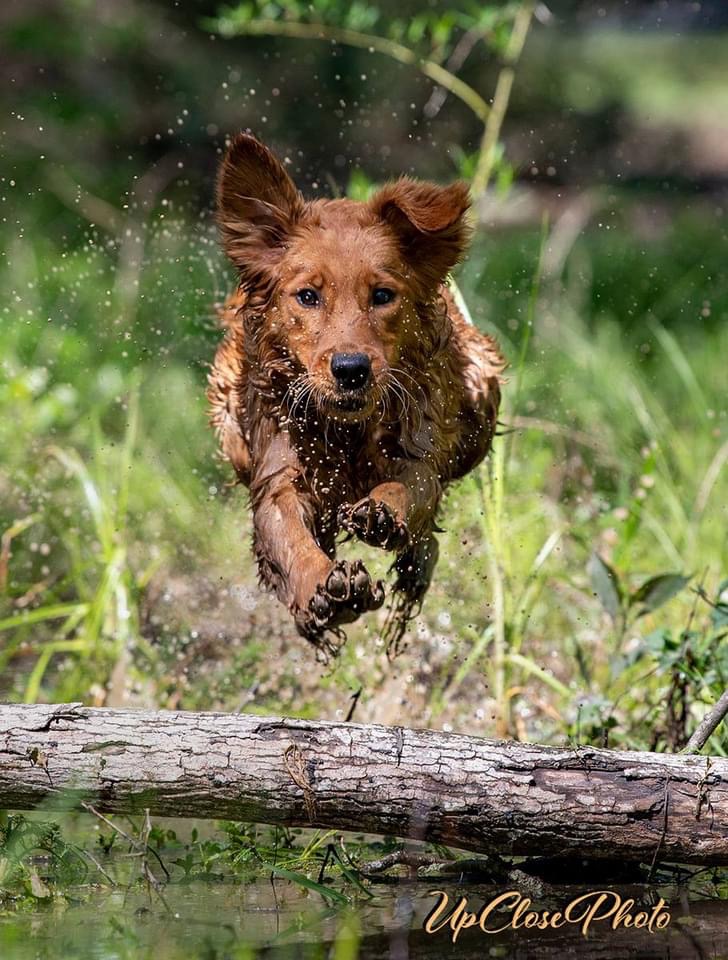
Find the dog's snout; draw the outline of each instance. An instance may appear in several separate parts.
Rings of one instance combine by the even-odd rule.
[[[331,370],[338,386],[346,390],[356,390],[364,387],[369,379],[371,372],[371,361],[368,355],[364,353],[334,353],[331,362]]]

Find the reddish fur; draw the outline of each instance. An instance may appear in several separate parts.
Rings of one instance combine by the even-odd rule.
[[[445,188],[404,178],[385,186],[367,203],[343,199],[306,202],[272,153],[254,138],[240,134],[233,142],[222,164],[218,181],[218,216],[225,250],[239,271],[240,287],[223,308],[225,335],[215,357],[208,394],[222,449],[251,493],[255,549],[262,581],[290,608],[301,633],[323,647],[363,610],[378,606],[383,595],[360,565],[335,565],[335,541],[350,505],[363,500],[377,521],[370,535],[357,519],[356,533],[396,551],[393,613],[388,636],[398,642],[408,619],[426,591],[436,557],[435,516],[445,485],[469,472],[488,452],[495,429],[503,360],[494,341],[464,321],[443,281],[467,245],[467,188],[460,182]],[[372,360],[373,385],[358,411],[339,408],[330,367],[333,352],[365,352]],[[323,301],[316,309],[300,307],[293,294],[308,285],[320,289]],[[394,304],[371,307],[371,290],[376,284],[397,290]],[[312,399],[296,403],[297,378],[305,376],[313,391]],[[387,539],[381,531],[393,522],[398,533]],[[337,591],[350,589],[351,598],[340,600]]]

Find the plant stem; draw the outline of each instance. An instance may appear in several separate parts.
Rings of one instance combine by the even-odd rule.
[[[512,31],[504,56],[504,64],[498,76],[491,109],[485,125],[479,152],[479,157],[472,185],[472,193],[477,198],[486,191],[493,169],[495,152],[504,118],[507,110],[515,75],[515,67],[523,49],[536,3],[529,0],[523,3],[515,17]]]
[[[492,669],[491,673],[493,693],[497,711],[496,724],[496,736],[504,738],[510,734],[510,699],[506,693],[508,682],[508,643],[506,633],[506,615],[507,590],[503,533],[503,475],[504,471],[503,448],[499,444],[487,462],[486,484],[477,476],[483,510],[483,523],[488,549],[489,579],[493,600],[493,611],[492,626],[493,630]]]
[[[273,20],[259,19],[238,22],[222,16],[212,21],[211,25],[222,35],[231,36],[236,34],[280,36],[298,39],[313,39],[326,40],[383,54],[398,62],[416,67],[427,77],[460,99],[485,124],[492,110],[478,92],[441,65],[420,56],[405,45],[384,37],[318,23],[304,23],[293,21],[278,22]]]
[[[525,325],[519,351],[515,388],[513,392],[512,407],[515,416],[519,409],[523,385],[523,380],[526,358],[534,326],[537,306],[539,300],[544,263],[549,235],[549,226],[548,215],[544,214],[542,220],[538,260],[531,282],[525,317]],[[504,460],[504,469],[508,471],[514,440],[515,430],[511,430],[505,438],[506,454]]]

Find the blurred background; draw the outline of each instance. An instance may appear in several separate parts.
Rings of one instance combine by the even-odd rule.
[[[490,736],[670,749],[679,747],[728,682],[726,582],[728,281],[728,8],[720,2],[423,3],[251,2],[224,7],[213,0],[6,0],[0,11],[0,286],[0,698],[344,717],[359,690],[355,719],[437,727]],[[455,279],[476,323],[497,335],[510,362],[501,436],[490,462],[451,492],[443,509],[442,557],[432,589],[399,659],[386,660],[375,614],[353,628],[338,662],[321,665],[278,604],[259,593],[250,556],[249,510],[206,425],[204,378],[217,341],[215,306],[236,282],[218,249],[211,208],[215,170],[228,134],[248,128],[278,150],[306,195],[366,195],[372,186],[403,173],[445,182],[461,175],[473,181],[476,241]],[[725,754],[727,737],[716,732],[710,749]],[[385,571],[383,558],[365,555],[372,569]]]

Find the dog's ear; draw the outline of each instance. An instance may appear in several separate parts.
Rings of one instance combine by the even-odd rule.
[[[379,190],[370,201],[370,206],[375,214],[392,228],[397,236],[403,256],[426,290],[436,288],[462,256],[470,237],[470,230],[464,216],[470,203],[467,185],[462,180],[445,187],[404,177]]]
[[[270,150],[251,135],[240,133],[233,139],[220,166],[217,182],[217,218],[225,251],[239,271],[244,284],[251,284],[276,267],[292,227],[301,216],[304,206],[304,200],[280,162]]]

